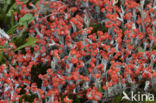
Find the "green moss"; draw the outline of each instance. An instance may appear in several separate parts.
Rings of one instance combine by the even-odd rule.
[[[77,98],[73,100],[73,103],[81,103],[80,98]]]
[[[40,65],[34,66],[32,67],[31,72],[31,82],[33,83],[37,83],[38,88],[40,88],[42,83],[42,80],[38,78],[38,75],[41,74],[43,75],[46,74],[48,68],[50,68],[50,66],[44,65],[38,64]]]
[[[113,98],[113,103],[120,103],[121,102],[121,98],[123,97],[120,96],[116,96],[118,97]]]
[[[30,94],[31,95],[24,95],[20,98],[19,102],[22,103],[22,99],[26,100],[25,101],[29,103],[33,103],[34,99],[38,97],[37,95],[32,93],[31,91]]]
[[[2,62],[3,58],[3,51],[0,51],[0,64]]]
[[[100,92],[102,92],[103,91],[102,87],[99,87],[98,90]]]
[[[107,29],[104,25],[100,24],[92,24],[91,27],[93,27],[92,33],[96,33],[98,31],[107,32],[108,28]]]
[[[16,46],[18,47],[26,43],[26,41],[25,41],[27,37],[25,36],[27,35],[24,35],[20,38],[14,38],[12,42],[15,43]]]

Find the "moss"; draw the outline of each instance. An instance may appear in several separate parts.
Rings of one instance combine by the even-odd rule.
[[[21,38],[14,38],[12,42],[15,43],[16,46],[18,47],[26,43],[26,41],[27,35],[23,35]]]
[[[11,41],[16,45],[17,48],[25,44],[26,42],[27,35],[24,35],[20,38],[15,38]],[[22,49],[21,49],[17,51],[14,52],[16,53],[20,53],[24,54],[25,52],[25,48],[24,48]]]
[[[99,92],[103,92],[103,91],[102,87],[99,87],[98,90]]]
[[[30,95],[24,95],[20,98],[19,102],[22,103],[22,99],[23,99],[27,102],[29,103],[33,103],[34,99],[38,97],[35,93],[34,95],[31,91]]]
[[[51,67],[50,66],[44,65],[36,65],[38,66],[33,66],[31,70],[31,82],[33,83],[37,83],[38,88],[41,88],[42,82],[42,80],[38,78],[38,75],[41,74],[43,75],[46,74],[47,69]]]
[[[77,98],[73,100],[73,103],[81,103],[80,98]]]
[[[155,43],[152,49],[152,50],[156,51],[156,43]],[[156,37],[156,29],[154,32],[154,37]]]
[[[98,31],[107,32],[108,28],[107,29],[104,25],[100,24],[93,24],[90,26],[94,28],[93,29],[91,33],[96,33]]]
[[[120,96],[116,96],[118,97],[113,98],[113,103],[120,103],[121,102],[121,98],[123,97]]]

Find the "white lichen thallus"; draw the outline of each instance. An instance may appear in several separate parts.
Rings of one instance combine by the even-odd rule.
[[[0,27],[0,38],[4,37],[5,38],[10,39],[9,35],[2,29]]]

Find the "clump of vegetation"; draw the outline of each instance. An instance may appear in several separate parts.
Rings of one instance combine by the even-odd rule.
[[[34,103],[40,102],[45,103],[82,103],[103,102],[107,103],[110,102],[114,103],[131,102],[131,100],[123,100],[122,102],[123,91],[127,91],[128,96],[131,91],[137,92],[141,90],[144,93],[150,93],[155,94],[156,78],[156,37],[155,30],[156,24],[155,17],[156,19],[154,0],[75,0],[0,0],[0,81],[0,102],[8,102],[23,103],[27,102]],[[156,101],[139,101],[147,103]]]

